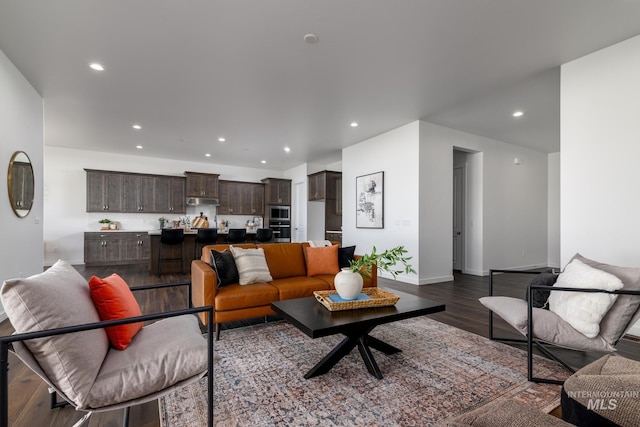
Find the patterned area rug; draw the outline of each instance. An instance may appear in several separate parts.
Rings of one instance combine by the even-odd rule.
[[[526,379],[526,355],[523,351],[441,323],[425,317],[420,317],[376,327],[371,335],[402,349],[401,353],[388,356],[374,350],[374,355],[385,379],[379,380],[369,374],[357,350],[352,351],[327,374],[307,380],[302,377],[341,340],[341,335],[312,340],[288,323],[280,322],[257,325],[225,332],[221,340],[214,343],[214,426],[426,426],[497,399],[514,399],[548,412],[559,405],[560,386],[529,383]],[[160,417],[162,427],[206,426],[206,378],[160,399]],[[554,362],[538,357],[534,364],[537,376],[566,379],[570,373]]]

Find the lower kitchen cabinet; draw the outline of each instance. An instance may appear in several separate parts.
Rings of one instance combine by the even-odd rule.
[[[85,232],[84,237],[84,261],[86,266],[117,265],[144,263],[149,262],[150,252],[149,236],[147,232],[112,232],[105,231],[101,232]]]

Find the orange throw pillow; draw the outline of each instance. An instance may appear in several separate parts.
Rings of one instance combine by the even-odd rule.
[[[325,247],[306,247],[306,252],[307,276],[313,276],[323,274],[336,274],[340,271],[338,263],[338,246],[336,245]]]
[[[98,311],[101,320],[112,320],[138,316],[142,315],[139,305],[132,293],[127,283],[117,274],[113,274],[103,279],[94,276],[90,278],[89,285],[92,299]],[[124,350],[131,342],[133,338],[143,327],[143,322],[107,327],[106,330],[108,337],[113,347],[120,350]]]

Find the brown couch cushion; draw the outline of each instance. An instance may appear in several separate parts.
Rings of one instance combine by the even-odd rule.
[[[254,283],[247,285],[233,284],[218,289],[215,298],[215,311],[221,311],[232,310],[263,306],[279,300],[278,289],[266,283]]]
[[[299,276],[306,276],[306,269],[304,256],[302,247],[300,243],[276,243],[272,244],[262,244],[257,246],[264,249],[265,256],[270,273],[274,280],[284,278]]]
[[[269,283],[278,290],[280,300],[313,296],[313,291],[320,290],[329,290],[330,286],[327,282],[313,277],[308,277],[295,277],[273,280],[275,281]]]

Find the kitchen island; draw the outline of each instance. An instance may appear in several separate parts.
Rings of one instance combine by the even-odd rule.
[[[191,229],[184,232],[184,241],[183,264],[185,273],[190,272],[191,262],[195,257],[195,238],[197,234],[197,229]],[[160,245],[160,237],[161,231],[159,229],[148,231],[150,245],[149,270],[151,274],[157,274],[158,268],[159,251]],[[181,272],[181,267],[178,261],[164,261],[161,273],[176,273]],[[163,249],[166,257],[179,257],[180,251],[180,247],[176,245],[174,246],[165,246]],[[247,232],[246,243],[255,243],[255,231]],[[218,239],[217,243],[226,243],[227,232],[218,232]]]

